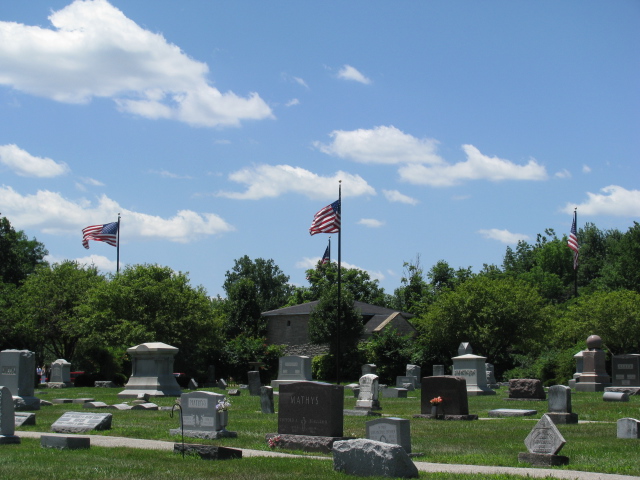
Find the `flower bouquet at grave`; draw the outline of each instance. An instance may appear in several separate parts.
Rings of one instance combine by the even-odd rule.
[[[218,401],[215,407],[217,412],[225,412],[229,410],[231,406],[231,402],[225,399],[223,399]]]
[[[437,396],[439,397],[435,397],[430,400],[430,403],[432,407],[436,407],[440,406],[443,402],[443,400],[441,396]]]

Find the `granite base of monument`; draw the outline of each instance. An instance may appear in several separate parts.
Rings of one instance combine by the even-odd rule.
[[[194,444],[188,444],[176,443],[172,452],[177,453],[196,454],[201,458],[205,460],[218,460],[237,459],[242,458],[242,450],[238,449],[208,445]]]
[[[170,429],[170,435],[184,435],[185,437],[203,439],[209,439],[211,440],[223,438],[237,438],[237,432],[230,431],[226,430],[210,431],[198,430],[183,430],[180,428],[175,429]]]
[[[518,453],[518,462],[528,463],[534,466],[558,466],[567,465],[569,462],[569,458],[565,456],[559,455],[555,455],[532,453]]]
[[[532,416],[537,414],[537,410],[521,409],[496,409],[488,411],[488,416],[493,418],[512,417]]]
[[[376,411],[371,409],[361,408],[357,408],[353,409],[344,409],[342,413],[346,416],[380,416],[383,414],[379,411]]]
[[[338,437],[316,436],[297,435],[287,434],[270,433],[265,436],[267,443],[275,448],[280,448],[290,450],[300,450],[308,452],[331,453],[334,442],[353,439],[355,437]]]
[[[550,412],[545,414],[550,418],[553,423],[557,425],[562,424],[578,424],[578,415],[575,413],[558,413]]]
[[[72,436],[46,435],[41,435],[41,447],[48,448],[52,448],[64,450],[86,449],[90,448],[90,437]]]
[[[14,408],[15,411],[35,410],[39,410],[41,405],[41,401],[39,398],[32,396],[13,396]]]

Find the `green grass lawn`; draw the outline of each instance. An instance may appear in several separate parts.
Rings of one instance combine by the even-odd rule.
[[[37,440],[24,438],[21,445],[9,445],[0,447],[0,478],[46,478],[50,479],[89,478],[182,478],[206,478],[224,476],[235,478],[314,478],[347,477],[332,471],[332,462],[308,459],[252,458],[215,462],[180,456],[173,453],[132,449],[91,447],[89,451],[53,451],[41,448]],[[477,421],[447,421],[412,418],[420,412],[420,391],[411,392],[408,399],[381,399],[382,414],[411,419],[412,451],[422,453],[414,461],[519,467],[528,466],[517,462],[518,453],[526,451],[524,440],[537,420],[547,409],[547,402],[522,402],[506,401],[507,390],[503,389],[494,396],[469,397],[469,411],[482,417]],[[640,397],[632,397],[628,403],[603,402],[601,393],[574,392],[572,396],[573,410],[580,418],[594,423],[558,426],[567,443],[560,453],[569,457],[570,463],[564,469],[640,476],[640,440],[616,439],[616,420],[625,417],[640,418]],[[250,397],[244,389],[240,397],[232,397],[228,429],[238,433],[238,437],[212,441],[184,438],[186,443],[206,443],[229,447],[268,450],[264,434],[277,432],[277,415],[260,414],[259,397]],[[180,436],[171,436],[168,431],[179,426],[177,415],[172,419],[167,411],[128,411],[106,410],[113,414],[112,430],[93,434],[181,442]],[[90,397],[109,404],[121,403],[116,394],[123,389],[72,388],[58,390],[36,389],[36,396],[42,399]],[[105,410],[88,410],[74,404],[43,406],[37,413],[37,425],[20,427],[16,434],[23,430],[50,432],[51,424],[67,411],[105,412]],[[528,417],[482,420],[494,408],[524,408],[537,410],[539,415]],[[366,417],[344,417],[344,436],[364,437]],[[429,478],[446,479],[471,479],[469,475],[429,474]],[[153,402],[161,406],[172,406],[175,398],[153,398]],[[345,408],[353,408],[356,402],[349,390],[345,390]],[[519,477],[500,475],[489,477],[485,475],[476,478],[510,479]],[[223,390],[209,389],[219,394]]]

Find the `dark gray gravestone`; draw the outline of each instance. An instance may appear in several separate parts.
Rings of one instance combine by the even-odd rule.
[[[11,392],[7,387],[2,386],[0,389],[0,445],[5,444],[13,444],[20,443],[20,438],[14,434],[15,430],[14,406],[13,399]]]
[[[273,388],[269,386],[263,386],[260,390],[260,398],[261,410],[263,414],[271,414],[275,413],[274,403],[273,396]]]
[[[433,376],[442,376],[445,374],[444,369],[444,365],[433,365]]]
[[[25,426],[32,425],[36,425],[36,414],[31,412],[15,412],[15,427]]]
[[[104,430],[111,429],[112,417],[112,413],[99,413],[77,412],[66,412],[50,426],[52,431],[58,433],[85,433],[94,430]]]
[[[261,383],[259,371],[248,371],[248,385],[250,396],[259,396],[260,394]]]
[[[625,355],[617,355],[612,357],[613,385],[615,387],[626,387],[631,386],[640,387],[640,355],[636,354],[629,354]]]
[[[71,450],[76,449],[86,449],[90,448],[90,437],[68,436],[42,435],[41,438],[41,447],[61,449],[62,450],[67,449]]]
[[[400,445],[408,454],[411,453],[410,421],[407,419],[388,417],[365,422],[366,432],[366,438],[372,440],[387,443]]]
[[[396,387],[401,388],[405,388],[405,384],[410,384],[414,390],[417,386],[417,382],[420,380],[416,377],[412,376],[397,376],[396,379]]]
[[[578,414],[572,413],[571,396],[571,388],[563,385],[552,385],[548,391],[548,417],[556,424],[574,424],[578,423]]]
[[[343,431],[344,386],[316,382],[297,382],[289,384],[280,384],[278,419],[278,434],[286,434],[312,436],[342,437]]]
[[[441,397],[443,401],[440,405],[439,411],[446,416],[469,416],[468,399],[465,379],[461,377],[447,376],[438,376],[436,377],[423,377],[422,382],[421,413],[428,416],[431,412],[431,405],[430,400],[437,397]]]
[[[174,443],[174,453],[195,453],[205,460],[221,460],[242,458],[242,450],[225,447],[221,447],[209,445]]]
[[[407,396],[408,390],[403,388],[386,388],[382,390],[382,397],[385,398],[407,398]]]

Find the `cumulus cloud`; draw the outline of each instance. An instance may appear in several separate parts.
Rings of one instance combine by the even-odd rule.
[[[177,46],[170,43],[161,35],[142,28],[105,0],[76,1],[49,16],[53,29],[10,22],[0,22],[0,84],[7,85],[26,93],[66,103],[86,103],[95,97],[113,98],[121,111],[153,119],[170,119],[196,126],[238,126],[241,120],[272,118],[272,111],[256,92],[242,98],[232,92],[222,93],[207,82],[208,66],[189,57]]]
[[[585,174],[587,174],[591,172],[591,168],[587,165],[586,164],[582,166],[582,172]]]
[[[493,181],[518,180],[546,180],[548,176],[545,168],[533,159],[529,160],[526,165],[519,165],[507,160],[483,155],[474,145],[462,145],[468,159],[460,163],[428,166],[417,164],[402,166],[399,170],[401,179],[413,184],[426,185],[440,187],[446,187],[456,185],[466,180],[488,180]]]
[[[64,198],[59,193],[43,190],[31,195],[22,195],[9,186],[0,186],[0,211],[22,228],[35,227],[48,234],[78,234],[84,227],[102,222],[115,221],[119,212],[126,223],[127,240],[134,238],[143,239],[162,239],[182,243],[187,243],[205,236],[226,233],[235,229],[218,215],[209,213],[199,214],[189,210],[178,211],[172,218],[165,218],[132,211],[122,207],[114,200],[102,195],[95,204],[85,199],[75,201]]]
[[[528,240],[529,236],[525,234],[517,233],[513,233],[507,230],[493,229],[482,229],[477,232],[485,238],[499,241],[506,244],[516,244],[520,240]]]
[[[553,175],[557,178],[563,179],[566,178],[571,178],[572,175],[571,174],[567,169],[563,169],[563,170],[557,172]]]
[[[383,190],[383,193],[386,199],[390,202],[395,202],[404,203],[412,205],[415,205],[419,203],[418,200],[411,197],[405,195],[396,190]]]
[[[376,219],[372,219],[362,218],[364,219],[360,219],[357,223],[364,226],[372,228],[378,228],[384,225],[384,222]]]
[[[247,185],[247,190],[243,192],[217,192],[218,196],[229,198],[255,200],[265,198],[274,198],[286,193],[299,193],[311,199],[330,199],[336,196],[338,181],[342,179],[342,193],[344,197],[367,195],[376,195],[375,189],[368,184],[361,176],[340,171],[332,176],[321,176],[302,168],[285,165],[260,165],[242,169],[229,175],[229,179],[235,182]]]
[[[364,84],[370,84],[371,80],[364,75],[355,68],[349,65],[344,65],[337,74],[338,78],[346,80],[355,81]]]
[[[294,98],[286,103],[285,106],[288,107],[295,106],[300,104],[300,101],[296,98]]]
[[[574,210],[577,207],[580,214],[589,215],[604,215],[621,216],[640,217],[640,190],[628,190],[620,186],[615,185],[611,185],[601,189],[602,194],[595,194],[587,191],[587,200],[580,204],[569,203],[561,210],[572,215]]]
[[[351,131],[335,130],[330,135],[332,142],[326,145],[320,142],[314,142],[314,146],[324,153],[362,163],[383,164],[426,164],[439,165],[445,163],[436,153],[437,141],[430,139],[419,139],[405,133],[393,126],[379,126],[372,129],[360,129]]]
[[[11,170],[18,175],[28,177],[50,178],[66,174],[70,171],[68,165],[63,162],[57,162],[49,158],[37,157],[30,154],[26,151],[13,144],[9,144],[0,146],[0,163],[6,166]]]

